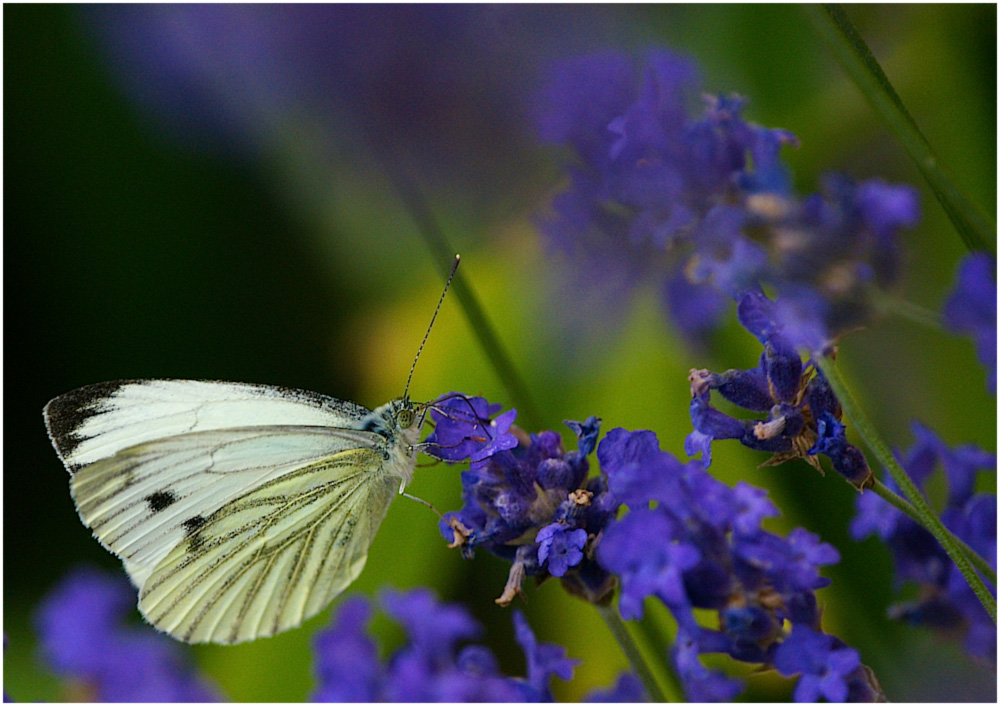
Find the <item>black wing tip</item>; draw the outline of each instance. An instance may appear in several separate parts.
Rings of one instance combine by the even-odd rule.
[[[85,439],[76,432],[88,419],[96,414],[95,403],[112,396],[118,390],[133,380],[103,382],[78,388],[55,398],[48,402],[43,410],[43,416],[49,437],[57,453],[64,462]],[[71,473],[75,470],[67,463],[67,467]]]

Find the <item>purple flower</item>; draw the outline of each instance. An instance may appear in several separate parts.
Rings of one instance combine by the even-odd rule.
[[[365,629],[371,615],[371,606],[365,598],[355,597],[344,601],[337,611],[334,626],[318,635],[315,645],[319,686],[314,696],[315,701],[533,702],[551,700],[549,685],[552,674],[570,680],[576,662],[567,658],[563,647],[538,643],[521,613],[514,615],[516,635],[525,652],[528,669],[527,678],[507,677],[501,673],[496,658],[488,648],[478,645],[458,646],[464,641],[480,633],[480,626],[460,605],[441,604],[429,590],[418,589],[407,592],[386,592],[380,601],[388,614],[402,625],[408,640],[383,663],[379,660],[377,647]]]
[[[482,461],[499,451],[515,447],[518,441],[509,431],[516,416],[516,410],[509,410],[495,419],[489,419],[502,408],[499,404],[491,405],[484,398],[478,397],[469,398],[456,392],[445,396],[431,408],[431,417],[435,425],[435,431],[426,438],[427,453],[443,460],[452,461],[467,459]]]
[[[736,515],[733,520],[733,530],[743,535],[752,535],[759,531],[764,518],[780,516],[779,510],[767,499],[767,491],[741,481],[733,487],[733,498],[737,507]]]
[[[768,665],[772,661],[774,650],[786,640],[785,623],[819,629],[820,611],[815,592],[831,582],[819,574],[819,567],[840,561],[839,552],[800,527],[783,538],[761,527],[763,519],[779,514],[764,491],[742,482],[732,489],[709,476],[699,463],[680,464],[672,455],[659,449],[655,433],[617,429],[609,431],[598,447],[598,456],[613,493],[629,505],[629,512],[607,527],[597,550],[598,561],[621,580],[619,609],[626,620],[643,616],[643,601],[653,595],[669,608],[680,628],[674,659],[689,699],[703,701],[732,700],[742,688],[740,683],[704,668],[697,655],[722,652],[739,661]],[[694,619],[694,608],[716,611],[720,630],[702,629]]]
[[[895,534],[898,524],[905,516],[873,492],[866,492],[859,495],[855,500],[857,513],[850,523],[850,535],[856,541],[861,541],[868,536],[874,534],[882,540],[887,541]],[[900,492],[891,477],[886,476],[884,483],[889,489],[896,493]]]
[[[461,546],[464,556],[470,557],[479,546],[512,563],[508,581],[498,602],[507,606],[520,591],[524,577],[547,574],[561,578],[566,589],[591,601],[601,600],[613,589],[613,578],[586,555],[585,547],[589,538],[598,536],[615,514],[619,502],[608,491],[604,477],[588,478],[589,468],[587,457],[594,449],[601,421],[594,416],[583,422],[566,422],[578,437],[578,450],[566,451],[558,434],[549,431],[528,435],[512,426],[513,410],[491,419],[501,408],[482,399],[452,393],[433,405],[431,413],[436,425],[434,433],[426,439],[426,453],[453,463],[468,458],[471,467],[461,475],[464,506],[460,511],[447,513],[440,524],[443,536],[454,546]]]
[[[590,703],[628,703],[647,702],[649,699],[640,681],[634,674],[627,672],[620,676],[614,687],[607,689],[600,689],[592,691],[583,700]]]
[[[955,331],[968,334],[974,341],[979,359],[987,371],[987,386],[995,395],[997,384],[996,362],[997,358],[997,292],[995,259],[984,253],[973,253],[966,256],[961,263],[954,288],[944,306],[944,316],[947,326]]]
[[[688,700],[692,702],[731,702],[743,691],[743,681],[727,677],[724,673],[708,670],[699,659],[699,647],[697,639],[693,638],[685,631],[680,631],[677,635],[673,652],[673,660],[682,683]]]
[[[570,567],[575,566],[584,558],[582,550],[587,540],[587,531],[582,529],[568,530],[565,525],[558,523],[553,523],[542,528],[536,536],[536,543],[539,544],[538,553],[539,565],[546,566],[551,576],[562,577]]]
[[[715,204],[725,201],[741,178],[751,182],[750,154],[774,151],[756,149],[772,138],[779,141],[791,138],[785,131],[770,131],[745,123],[740,117],[741,99],[712,97],[702,118],[691,117],[698,92],[696,69],[691,62],[662,49],[647,54],[647,70],[638,81],[628,58],[611,52],[580,57],[552,64],[539,98],[539,133],[542,140],[571,146],[580,163],[570,168],[570,189],[556,197],[540,228],[550,247],[565,257],[574,272],[575,290],[590,295],[605,310],[621,306],[643,278],[657,279],[666,310],[687,335],[697,336],[710,330],[724,309],[726,294],[684,275],[684,267],[692,253],[692,240],[729,242],[733,222],[712,212]],[[773,175],[784,170],[773,160],[760,160]]]
[[[375,642],[366,634],[366,628],[371,617],[372,609],[368,601],[360,596],[352,596],[341,603],[336,613],[335,626],[319,634],[314,641],[317,675],[319,686],[313,697],[313,701],[328,702],[370,702],[376,699],[380,670]]]
[[[80,568],[68,574],[42,602],[35,617],[43,656],[55,671],[65,677],[84,682],[94,690],[96,701],[157,701],[174,702],[219,700],[219,694],[193,667],[182,645],[148,627],[127,627],[124,622],[135,601],[134,591],[125,579],[112,578],[91,568]]]
[[[747,370],[730,370],[720,374],[705,370],[690,370],[691,396],[690,413],[694,429],[685,440],[685,451],[690,457],[700,452],[705,468],[711,463],[711,443],[716,440],[737,439],[744,445],[755,450],[770,452],[773,457],[764,465],[772,465],[800,458],[822,471],[815,454],[821,453],[829,457],[835,470],[860,489],[871,482],[871,471],[862,453],[847,441],[845,426],[840,422],[841,408],[821,370],[811,363],[804,365],[786,327],[778,318],[779,308],[759,290],[750,290],[741,295],[738,307],[739,321],[765,346],[757,367]],[[768,413],[765,419],[737,419],[714,408],[710,402],[713,390],[732,403],[756,413]]]
[[[996,653],[996,632],[995,625],[960,573],[931,534],[873,493],[864,493],[857,500],[857,514],[849,527],[855,541],[874,533],[887,544],[892,556],[898,583],[915,582],[921,589],[919,600],[891,605],[889,613],[892,618],[935,629],[945,636],[965,635],[968,654],[994,662]],[[941,519],[946,527],[996,567],[996,494],[974,493],[976,478],[983,471],[996,471],[996,456],[971,445],[949,447],[931,430],[914,421],[915,444],[903,454],[897,454],[909,476],[922,489],[940,466],[948,482],[948,493]],[[895,490],[893,480],[887,477],[886,485]]]
[[[777,649],[774,659],[774,667],[785,676],[801,674],[793,696],[797,702],[817,702],[821,696],[831,702],[846,702],[849,695],[849,680],[861,666],[860,657],[855,650],[845,647],[839,647],[832,636],[816,632],[802,625],[795,625],[791,634]]]
[[[701,554],[695,544],[679,541],[671,541],[671,536],[679,534],[674,519],[665,513],[647,509],[636,509],[622,520],[609,527],[598,549],[598,559],[604,567],[621,578],[622,586],[619,609],[626,619],[642,618],[645,597],[655,595],[686,618],[690,604],[683,580],[684,572],[698,564]]]
[[[589,316],[598,307],[607,321],[621,320],[617,311],[643,280],[654,280],[672,322],[688,337],[697,339],[712,330],[730,299],[766,284],[778,293],[774,314],[792,345],[823,353],[838,336],[871,320],[878,292],[897,281],[900,269],[897,233],[920,219],[915,189],[873,181],[858,184],[836,174],[824,178],[820,193],[799,201],[791,192],[790,172],[780,158],[781,146],[798,143],[789,131],[759,127],[742,119],[745,98],[710,94],[698,115],[694,98],[700,91],[694,64],[663,49],[648,52],[645,72],[637,79],[628,58],[616,53],[593,54],[554,64],[540,96],[539,136],[545,141],[569,146],[573,153],[567,163],[569,188],[556,196],[539,226],[552,252],[564,260],[564,280]]]
[[[567,657],[565,648],[559,645],[539,643],[522,613],[515,610],[513,616],[516,640],[524,652],[527,664],[527,679],[530,686],[541,698],[547,700],[551,699],[549,684],[553,675],[567,681],[572,678],[573,671],[580,662]]]
[[[416,589],[405,593],[390,590],[384,593],[381,600],[384,610],[393,618],[404,627],[410,637],[413,647],[430,655],[450,654],[459,642],[476,637],[481,630],[479,626],[464,609],[457,605],[440,604],[429,589]]]

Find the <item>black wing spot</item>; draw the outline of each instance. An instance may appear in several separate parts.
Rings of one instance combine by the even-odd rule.
[[[200,515],[196,515],[185,521],[183,523],[187,536],[191,536],[206,523],[206,518]]]
[[[197,551],[204,545],[204,539],[197,531],[206,524],[206,518],[200,515],[195,515],[182,523],[189,541],[189,547],[191,551]]]
[[[168,490],[166,491],[158,491],[146,496],[145,500],[154,514],[165,509],[177,501],[177,495],[172,491]]]

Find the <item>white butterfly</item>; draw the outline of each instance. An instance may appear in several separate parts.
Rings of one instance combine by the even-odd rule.
[[[185,642],[235,643],[271,635],[295,627],[324,608],[361,573],[371,544],[390,503],[412,478],[426,406],[415,406],[406,395],[373,410],[312,392],[253,384],[182,380],[134,380],[94,384],[55,398],[45,406],[44,418],[52,443],[71,476],[71,491],[82,521],[108,550],[120,557],[131,580],[139,589],[139,611],[156,627]]]

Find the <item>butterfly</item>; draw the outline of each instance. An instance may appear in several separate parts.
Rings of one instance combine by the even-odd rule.
[[[405,395],[371,411],[354,403],[303,390],[243,383],[168,379],[113,381],[84,387],[55,398],[43,410],[51,443],[71,476],[71,492],[80,517],[104,547],[122,559],[127,574],[139,590],[139,611],[153,626],[182,641],[232,644],[272,635],[297,626],[323,609],[361,574],[371,544],[392,500],[412,480],[426,405],[416,405]]]

